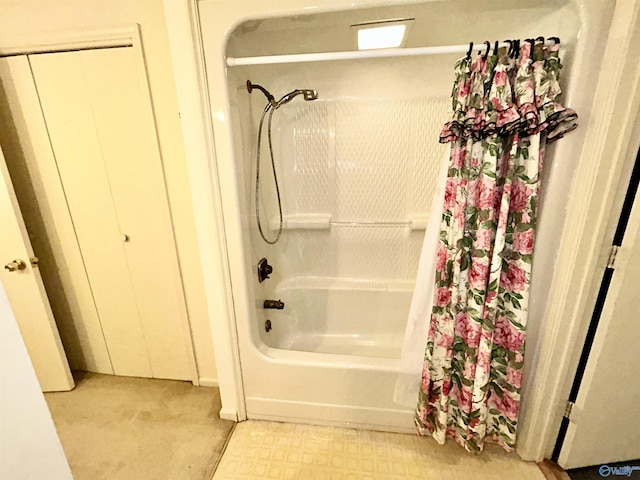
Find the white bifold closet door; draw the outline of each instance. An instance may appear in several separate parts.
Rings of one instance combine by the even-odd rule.
[[[46,237],[44,253],[38,252],[37,238],[33,245],[37,255],[53,257],[42,259],[45,284],[59,291],[48,292],[72,367],[117,375],[194,380],[195,370],[189,328],[154,121],[143,68],[133,47],[114,48],[19,56],[2,59],[3,84],[8,77],[9,88],[5,89],[16,133],[13,144],[15,156],[13,173],[23,169],[31,186],[26,186],[20,206],[39,210],[30,223],[28,211],[24,217],[32,237]],[[13,183],[26,181],[25,175],[17,175]]]

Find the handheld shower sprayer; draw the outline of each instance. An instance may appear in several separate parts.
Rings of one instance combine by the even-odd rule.
[[[248,79],[246,83],[248,93],[252,93],[254,88],[262,92],[268,100],[272,108],[276,109],[292,100],[299,95],[303,95],[304,101],[310,101],[318,99],[318,93],[316,90],[306,89],[297,89],[284,95],[280,100],[276,101],[274,96],[267,90],[259,84],[254,84]]]
[[[274,96],[270,92],[260,85],[254,84],[248,79],[246,85],[247,91],[251,94],[254,88],[260,91],[267,97],[268,102],[264,109],[260,120],[258,132],[256,154],[256,169],[255,206],[257,226],[261,237],[268,244],[275,244],[280,238],[283,227],[283,217],[280,193],[275,165],[272,142],[271,128],[273,112],[283,105],[289,102],[301,94],[306,102],[318,99],[318,91],[310,89],[297,89],[284,95],[280,100],[276,101]],[[265,116],[269,114],[267,133],[271,163],[278,206],[279,214],[279,227],[275,239],[271,240],[267,239],[262,229],[260,214],[260,167],[262,130]]]
[[[318,99],[318,93],[314,90],[307,89],[301,90],[297,89],[283,96],[277,103],[278,107],[285,104],[289,102],[294,98],[299,95],[303,95],[303,99],[306,101],[310,101]]]

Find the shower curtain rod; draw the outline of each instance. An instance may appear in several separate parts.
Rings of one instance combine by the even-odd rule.
[[[469,49],[469,44],[461,45],[437,46],[408,48],[396,48],[372,50],[333,52],[312,53],[304,54],[292,54],[265,56],[245,57],[227,57],[226,62],[228,67],[239,66],[294,63],[359,59],[416,56],[424,56],[461,53],[466,53]],[[501,42],[498,47],[508,47],[511,45],[507,42]],[[481,42],[478,46],[481,52],[485,47]],[[551,45],[555,42],[544,42]]]

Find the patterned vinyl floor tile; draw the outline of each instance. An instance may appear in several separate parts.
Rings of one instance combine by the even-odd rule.
[[[440,446],[430,439],[411,435],[339,428],[259,421],[248,421],[238,424],[214,475],[212,480],[545,480],[535,463],[522,462],[517,455],[504,452],[500,447],[488,446],[482,454],[477,456],[469,454],[451,440],[444,446]]]

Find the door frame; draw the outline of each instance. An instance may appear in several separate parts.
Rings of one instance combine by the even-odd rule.
[[[234,421],[247,420],[236,320],[236,306],[234,301],[222,199],[215,149],[215,141],[209,99],[197,0],[163,0],[177,92],[185,151],[204,282],[206,299],[218,376],[218,384],[221,401],[220,418]]]
[[[525,406],[523,428],[519,433],[519,446],[516,451],[526,460],[540,461],[551,457],[559,431],[573,379],[575,375],[595,304],[594,281],[601,264],[602,257],[609,254],[613,233],[610,226],[612,212],[619,212],[624,195],[620,198],[619,187],[628,177],[640,144],[640,69],[637,60],[640,56],[640,0],[623,0],[616,3],[609,34],[594,96],[594,108],[586,126],[587,130],[580,167],[573,180],[566,215],[567,220],[557,258],[547,311],[547,333],[541,340],[538,363]]]
[[[146,113],[153,125],[154,143],[155,152],[160,160],[167,214],[171,230],[171,239],[176,258],[176,267],[175,278],[179,280],[181,311],[181,321],[185,343],[188,353],[189,370],[191,382],[196,386],[200,385],[190,322],[186,302],[186,298],[175,234],[175,229],[170,206],[165,172],[164,159],[160,148],[156,118],[151,95],[146,61],[139,24],[133,24],[96,29],[71,30],[56,32],[49,32],[4,40],[0,45],[0,57],[22,55],[120,47],[132,47],[138,67],[138,74],[141,79],[140,86],[146,100],[145,105]]]
[[[624,199],[621,206],[617,201],[611,213],[610,226],[602,251],[613,252],[613,246],[617,248],[613,261],[603,256],[597,278],[594,278],[592,294],[597,296],[596,304],[589,316],[589,332],[581,352],[578,368],[572,382],[571,390],[568,400],[571,408],[563,418],[559,434],[554,449],[552,460],[556,462],[563,468],[579,468],[583,465],[574,465],[567,465],[572,447],[571,441],[578,436],[579,423],[586,413],[583,409],[585,402],[584,394],[597,393],[589,387],[599,370],[598,359],[602,357],[603,345],[608,342],[606,332],[610,331],[616,319],[613,314],[625,280],[624,276],[627,270],[627,262],[631,255],[631,249],[635,245],[640,246],[640,191],[637,183],[640,172],[640,149],[630,165],[631,175],[624,174],[618,193]],[[611,462],[625,461],[625,459],[610,459]],[[636,127],[640,130],[640,121]],[[629,194],[635,190],[634,196]],[[619,231],[621,224],[624,228]]]

